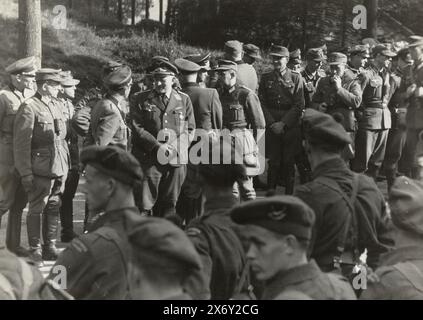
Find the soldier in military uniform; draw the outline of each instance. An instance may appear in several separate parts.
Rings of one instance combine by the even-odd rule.
[[[411,169],[408,175],[415,179],[423,180],[423,138],[422,134],[423,130],[423,37],[417,37],[415,41],[409,45],[411,55],[414,61],[413,76],[413,85],[409,86],[406,92],[406,96],[410,103],[408,108],[406,117],[407,131],[406,143],[404,153],[404,159],[405,167]]]
[[[317,48],[312,48],[307,51],[306,58],[306,65],[304,69],[301,73],[304,83],[304,89],[305,107],[307,108],[311,107],[312,98],[315,92],[318,81],[327,75],[321,69],[322,63],[323,65],[324,58],[322,50]]]
[[[175,64],[179,69],[181,76],[182,91],[190,97],[193,107],[195,121],[197,130],[196,131],[196,137],[199,139],[216,136],[218,130],[222,130],[222,107],[218,93],[215,89],[209,88],[201,88],[199,84],[197,75],[201,67],[195,63],[185,59],[176,59]],[[187,167],[187,175],[181,190],[181,193],[178,199],[177,212],[187,223],[193,218],[199,216],[202,212],[202,186],[199,178],[198,165],[194,165],[189,161]],[[202,129],[201,133],[197,129]],[[199,143],[205,142],[200,140]],[[194,143],[198,142],[194,139]]]
[[[389,96],[389,75],[388,70],[391,59],[395,54],[383,45],[379,45],[374,48],[372,52],[374,60],[370,66],[364,72],[360,74],[363,92],[362,99],[362,105],[358,111],[358,130],[356,136],[355,147],[355,157],[352,162],[352,167],[355,172],[363,173],[363,172],[376,179],[384,158],[388,132],[391,127],[391,115],[388,108]]]
[[[408,49],[405,48],[397,52],[396,63],[396,69],[391,73],[390,82],[390,100],[388,106],[391,112],[392,126],[388,134],[386,150],[383,166],[389,190],[398,172],[398,163],[401,158],[406,139],[407,126],[406,119],[407,108],[409,104],[405,97],[407,88],[412,84],[412,77],[411,73],[413,60],[412,59]]]
[[[306,152],[309,158],[312,169],[312,181],[298,187],[294,194],[314,209],[316,217],[308,253],[316,262],[323,271],[340,271],[346,276],[351,276],[353,267],[360,263],[360,256],[367,248],[367,264],[372,268],[378,267],[379,255],[388,251],[394,245],[388,234],[388,227],[389,219],[384,197],[373,180],[367,176],[353,173],[341,157],[342,151],[352,140],[341,124],[335,121],[331,116],[312,109],[307,109],[302,119]]]
[[[131,106],[131,127],[133,134],[133,144],[132,153],[140,162],[146,178],[144,181],[137,201],[141,211],[146,214],[154,213],[155,216],[164,216],[175,213],[175,208],[186,173],[186,165],[188,161],[188,148],[194,136],[195,124],[194,113],[191,101],[188,95],[173,88],[173,79],[178,70],[172,63],[163,62],[160,67],[153,71],[154,83],[154,89],[140,93],[134,98],[134,102]]]
[[[247,174],[249,178],[240,186],[242,199],[247,200],[255,199],[256,196],[253,184],[253,177],[258,175],[260,168],[258,149],[256,142],[260,139],[264,132],[265,126],[265,121],[259,98],[253,91],[242,85],[237,84],[238,74],[238,65],[234,62],[227,60],[220,60],[218,66],[215,70],[219,77],[220,86],[219,95],[223,111],[223,128],[229,130],[242,150],[237,149],[243,156],[244,163],[247,168]]]
[[[353,145],[355,134],[357,128],[355,114],[355,110],[359,108],[362,100],[362,93],[360,84],[356,79],[352,80],[345,74],[347,58],[344,54],[337,52],[332,52],[328,58],[328,64],[330,68],[331,75],[320,79],[317,86],[316,91],[312,99],[314,108],[323,112],[326,112],[339,118],[339,120],[351,137],[352,144],[348,147],[344,153],[344,158],[348,160],[352,159],[354,155],[354,150]]]
[[[108,94],[94,106],[91,112],[91,132],[93,144],[100,145],[107,145],[111,144],[120,146],[124,149],[128,149],[128,128],[126,122],[126,118],[129,111],[127,101],[132,83],[132,74],[131,69],[127,66],[123,66],[110,73],[104,80],[104,85],[108,90]]]
[[[394,228],[392,232],[396,244],[396,248],[381,257],[381,265],[376,271],[376,277],[373,275],[373,281],[367,283],[367,289],[365,289],[359,299],[370,300],[378,299],[389,300],[423,300],[423,255],[422,251],[423,241],[423,225],[421,217],[423,210],[423,204],[421,195],[423,192],[423,184],[419,182],[406,177],[399,177],[394,183],[390,191],[389,200]]]
[[[266,123],[266,150],[269,150],[268,155],[269,160],[268,179],[268,183],[269,193],[274,192],[283,168],[286,188],[285,192],[289,194],[293,192],[295,173],[295,159],[298,154],[301,154],[301,132],[299,124],[300,116],[304,108],[304,96],[303,81],[301,75],[290,70],[286,67],[289,57],[289,51],[285,47],[279,46],[272,46],[270,54],[273,60],[274,70],[262,75],[261,82],[259,88],[259,95]]]
[[[256,71],[253,66],[243,61],[243,47],[242,43],[236,40],[232,40],[226,42],[224,46],[224,59],[232,61],[236,63],[238,72],[237,80],[237,84],[245,86],[251,90],[255,93],[258,91],[258,79]]]
[[[27,251],[20,246],[21,226],[22,212],[27,202],[27,196],[22,186],[19,176],[14,167],[13,144],[13,128],[15,116],[20,105],[34,93],[34,79],[36,70],[34,57],[29,57],[17,61],[8,66],[5,71],[10,75],[10,84],[0,91],[0,222],[3,215],[9,210],[9,218],[7,228],[6,244],[9,250],[19,255],[27,255]]]
[[[367,62],[368,58],[370,58],[368,46],[364,45],[354,45],[349,51],[349,60],[345,72],[345,76],[347,83],[355,79],[363,72]],[[360,82],[363,78],[359,78]]]
[[[190,240],[181,229],[165,219],[151,217],[147,219],[142,219],[137,223],[133,225],[128,235],[129,241],[131,247],[130,259],[128,265],[128,281],[132,300],[188,300],[193,299],[185,291],[184,285],[189,277],[196,272],[201,272],[202,268],[201,259],[194,246]]]
[[[203,266],[202,272],[190,278],[187,282],[187,290],[194,299],[212,299],[227,300],[241,294],[248,294],[249,280],[248,267],[243,246],[234,229],[234,223],[230,220],[229,210],[239,202],[233,195],[233,186],[235,182],[246,179],[245,167],[241,164],[235,164],[232,158],[231,164],[200,164],[200,170],[201,180],[204,186],[205,206],[204,215],[192,221],[187,227],[186,232],[200,255]],[[234,148],[224,141],[221,148],[219,143],[212,145],[211,154],[223,153]]]
[[[75,238],[70,244],[60,255],[55,265],[66,267],[67,285],[66,291],[76,299],[129,299],[130,295],[127,274],[127,265],[130,258],[130,246],[128,242],[128,237],[131,227],[143,219],[135,205],[133,190],[134,186],[142,182],[142,172],[139,163],[131,154],[116,146],[90,146],[81,151],[81,161],[85,168],[85,176],[86,180],[84,191],[87,195],[90,212],[95,214],[92,217],[93,223],[87,233]],[[48,278],[53,280],[58,275],[54,273],[54,265]]]
[[[200,68],[197,74],[197,78],[196,81],[201,88],[206,88],[210,87],[210,81],[209,74],[208,74],[211,69],[210,66],[210,61],[211,53],[207,52],[209,53],[201,54],[192,54],[185,57],[183,58],[185,59],[195,63],[200,66]]]
[[[15,165],[21,177],[22,185],[28,194],[29,206],[27,217],[28,240],[33,259],[40,264],[43,260],[55,260],[57,256],[57,250],[55,245],[57,232],[60,203],[60,196],[63,192],[67,174],[69,169],[69,150],[65,139],[67,134],[66,125],[66,120],[56,98],[60,88],[61,77],[58,70],[45,68],[37,71],[36,80],[38,89],[36,94],[21,105],[16,115],[14,126],[14,151]],[[42,229],[43,243],[42,250],[40,240],[41,218],[42,220]]]
[[[290,53],[290,57],[288,62],[287,67],[293,71],[300,73],[301,73],[302,64],[301,55],[301,50],[299,49],[297,49],[291,52]]]
[[[243,59],[244,62],[253,66],[258,60],[262,60],[262,58],[260,54],[260,48],[253,44],[244,44],[243,47],[244,54]]]
[[[78,135],[72,128],[71,123],[75,110],[72,101],[75,97],[76,86],[81,82],[77,79],[73,79],[71,72],[61,72],[62,79],[61,84],[62,88],[58,95],[58,99],[61,104],[63,113],[66,119],[67,129],[67,135],[66,139],[70,155],[70,166],[65,185],[64,191],[61,198],[60,216],[61,226],[61,242],[70,242],[76,235],[73,230],[73,201],[79,182],[79,156]]]
[[[231,218],[236,223],[242,225],[240,232],[248,242],[247,258],[251,265],[251,269],[258,279],[266,282],[261,300],[280,299],[279,295],[283,295],[293,291],[303,294],[313,299],[324,300],[355,300],[356,297],[353,290],[345,278],[336,274],[322,272],[314,260],[307,260],[307,253],[312,235],[312,230],[315,220],[315,216],[313,210],[301,200],[292,196],[277,196],[245,203],[238,206],[231,210]]]

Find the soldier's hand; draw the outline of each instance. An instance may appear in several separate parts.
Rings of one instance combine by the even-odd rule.
[[[27,193],[31,191],[33,188],[33,175],[29,175],[21,178],[21,182],[24,189]]]
[[[410,98],[414,93],[417,87],[417,85],[415,84],[413,84],[409,86],[406,91],[406,98]]]
[[[337,75],[336,75],[334,76],[333,77],[333,81],[334,85],[337,90],[341,88],[342,86],[341,78]]]
[[[283,133],[284,132],[285,124],[283,122],[279,121],[280,122],[276,122],[270,125],[270,129],[271,129],[273,133],[278,135]]]

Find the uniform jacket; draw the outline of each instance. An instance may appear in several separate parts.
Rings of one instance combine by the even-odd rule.
[[[22,94],[22,93],[11,86],[3,88],[0,92],[0,164],[8,166],[14,166],[13,147],[13,129],[15,117],[20,105],[29,97]]]
[[[136,96],[132,105],[130,115],[133,134],[133,153],[141,163],[147,161],[147,162],[156,161],[156,151],[165,140],[177,148],[179,159],[176,160],[183,164],[189,160],[184,158],[187,154],[188,148],[193,138],[195,131],[195,123],[193,107],[190,99],[188,95],[173,88],[167,106],[164,105],[161,98],[158,93],[154,90],[142,92]]]
[[[389,96],[389,74],[385,71],[379,72],[374,65],[370,65],[365,71],[360,74],[360,81],[362,84],[363,91],[362,98],[362,106],[359,111],[358,124],[359,129],[374,130],[383,130],[391,128],[391,115],[388,108]]]
[[[222,108],[217,91],[214,89],[202,88],[196,83],[184,83],[182,91],[187,94],[190,98],[192,103],[194,114],[196,128],[200,128],[205,130],[218,129],[222,129]]]
[[[301,75],[286,68],[281,74],[274,70],[270,72],[263,74],[261,80],[259,88],[259,95],[266,123],[268,127],[275,122],[282,121],[289,128],[299,126],[299,121],[302,111],[304,108],[304,94],[303,83]]]
[[[222,89],[219,91],[219,95],[223,110],[223,127],[232,130],[236,128],[265,129],[265,120],[258,96],[251,90],[243,86],[235,85],[235,87],[230,91]]]
[[[97,299],[106,300],[111,299],[120,300],[129,298],[129,292],[126,267],[128,262],[130,246],[127,239],[128,229],[131,225],[131,220],[139,218],[139,212],[137,208],[122,208],[122,209],[106,212],[95,221],[87,234],[84,234],[73,240],[69,246],[63,251],[56,262],[56,265],[61,265],[65,267],[67,271],[67,292],[77,299]],[[55,278],[55,273],[50,273],[49,278]]]
[[[380,277],[380,281],[375,283],[368,283],[360,298],[365,300],[369,299],[398,300],[423,300],[423,254],[421,246],[409,246],[405,247],[399,247],[387,254],[381,257],[381,266],[376,270],[376,274]]]
[[[407,88],[412,84],[411,69],[405,69],[404,72],[398,68],[391,74],[390,83],[390,97],[388,106],[391,112],[392,126],[393,129],[397,129],[401,128],[405,129],[407,125],[406,120],[406,115],[409,104],[405,96]]]
[[[62,108],[63,115],[65,116],[67,128],[67,135],[66,140],[68,144],[68,147],[70,155],[70,165],[72,170],[78,170],[79,166],[79,154],[78,139],[78,135],[72,127],[71,123],[73,117],[75,113],[75,109],[70,99],[64,98],[60,98],[59,101]]]
[[[205,214],[199,218],[191,221],[187,228],[186,233],[192,241],[201,258],[203,266],[203,277],[195,277],[190,280],[191,286],[190,292],[194,291],[193,297],[199,296],[206,297],[211,294],[211,299],[219,299],[226,300],[239,293],[234,291],[237,287],[244,267],[246,263],[246,257],[242,245],[233,228],[234,224],[231,219],[229,213],[230,208],[236,205],[237,201],[233,196],[225,198],[219,198],[207,199],[205,206]],[[202,284],[206,285],[205,290]],[[199,291],[203,288],[203,292]]]
[[[67,174],[69,167],[69,150],[65,139],[67,134],[66,125],[66,120],[56,99],[50,101],[36,92],[35,96],[29,99],[21,105],[16,115],[14,126],[14,148],[15,166],[22,177],[30,175],[35,175],[52,178],[63,176]]]
[[[357,79],[357,78],[364,69],[360,68],[361,69],[356,69],[352,67],[348,64],[345,71],[345,77],[347,82]]]
[[[281,272],[271,279],[266,282],[263,294],[262,300],[270,300],[277,299],[277,296],[287,291],[294,291],[302,293],[313,299],[320,300],[356,300],[355,294],[347,279],[337,274],[323,273],[319,268],[315,262],[312,259],[309,263],[291,269],[285,272]]]
[[[122,97],[118,99],[111,96],[109,96],[96,103],[91,112],[91,125],[90,127],[93,145],[94,144],[102,146],[111,145],[118,145],[124,148],[127,148],[128,142],[128,129],[126,123],[126,116],[128,112],[126,102]]]
[[[313,75],[308,72],[307,68],[305,68],[301,73],[303,80],[305,107],[307,108],[311,107],[311,103],[313,99],[313,97],[316,91],[317,84],[321,78],[325,77],[326,75],[324,71],[320,69],[318,69],[314,75]]]
[[[408,128],[413,129],[423,129],[423,96],[417,97],[414,96],[410,98],[410,105],[407,114],[407,124]],[[413,71],[413,83],[415,83],[418,91],[419,87],[421,91],[423,87],[423,55],[415,63],[415,67]]]
[[[310,256],[322,267],[332,264],[338,242],[347,225],[346,220],[350,211],[347,204],[339,193],[326,186],[319,183],[319,177],[324,177],[336,182],[347,196],[351,197],[353,185],[353,173],[341,158],[335,158],[322,163],[313,170],[312,181],[300,186],[296,190],[295,195],[301,199],[313,209],[316,215],[316,220],[310,247]],[[356,211],[358,232],[358,243],[360,254],[367,248],[367,263],[372,267],[377,267],[380,255],[391,249],[393,245],[392,239],[388,236],[389,228],[389,222],[384,197],[371,178],[360,174],[355,207]],[[352,243],[347,240],[345,251],[350,251]],[[358,214],[358,210],[366,215],[365,217]]]
[[[240,61],[236,63],[238,68],[237,75],[237,84],[245,86],[251,90],[255,93],[259,92],[258,91],[258,78],[257,73],[253,66],[242,61]]]
[[[341,83],[341,87],[337,90],[331,82],[331,77],[327,77],[321,78],[317,85],[316,91],[313,97],[313,103],[326,103],[328,107],[328,113],[330,114],[339,113],[343,115],[343,120],[342,124],[347,131],[354,131],[355,127],[355,120],[354,111],[360,106],[362,99],[362,93],[360,83],[356,80],[348,81],[344,74]]]

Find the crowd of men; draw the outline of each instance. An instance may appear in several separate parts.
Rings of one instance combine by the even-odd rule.
[[[291,52],[284,46],[274,45],[270,48],[271,70],[258,75],[254,65],[261,58],[258,46],[233,40],[225,43],[223,56],[218,59],[207,54],[190,54],[173,62],[162,56],[153,57],[142,83],[133,85],[131,68],[122,62],[108,61],[101,71],[102,87],[89,90],[78,102],[73,101],[79,81],[68,71],[35,67],[35,57],[22,58],[8,66],[9,85],[0,91],[0,217],[8,212],[6,247],[0,249],[0,298],[9,299],[394,299],[419,299],[423,298],[423,92],[423,37],[413,36],[410,43],[394,44],[354,45],[347,52],[326,52],[326,48],[309,48],[303,63],[299,49]],[[86,199],[85,234],[77,235],[73,229],[73,201],[81,175]],[[64,267],[66,281],[55,285],[57,267],[53,268],[47,280],[43,280],[37,269],[45,261],[55,261],[55,266]],[[28,204],[26,223],[29,249],[21,247],[22,212]],[[388,202],[375,182],[386,176],[389,194]],[[62,253],[55,247],[60,219],[61,241],[70,243]],[[263,171],[260,155],[268,158],[267,184],[259,179]],[[256,199],[257,188],[267,188],[266,198]],[[261,155],[260,142],[265,140],[266,154]],[[278,186],[284,186],[285,195],[278,194]]]

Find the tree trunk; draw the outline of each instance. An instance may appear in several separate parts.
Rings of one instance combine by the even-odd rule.
[[[149,19],[150,17],[150,0],[146,0],[145,3],[146,3],[145,6],[146,4],[145,13],[145,19]]]
[[[376,39],[377,37],[377,22],[378,4],[378,0],[365,0],[364,4],[367,9],[367,28],[364,32],[364,37],[370,37]]]
[[[135,25],[135,21],[136,9],[136,0],[131,0],[131,24],[134,25]]]
[[[123,13],[122,6],[122,0],[118,0],[117,16],[118,21],[122,23],[123,21],[123,15],[122,11]]]
[[[342,27],[341,42],[341,46],[344,50],[346,36],[347,26],[347,20],[348,14],[347,16],[348,8],[348,1],[346,0],[342,0],[342,8],[343,12],[342,23]]]
[[[30,56],[35,56],[37,61],[36,63],[38,67],[41,67],[42,48],[41,27],[41,7],[40,0],[19,0],[19,33],[18,56],[22,58]]]
[[[89,21],[92,21],[93,15],[93,0],[88,0],[88,13]]]
[[[165,33],[168,35],[170,32],[170,26],[172,17],[171,13],[173,8],[172,5],[172,0],[168,0],[167,5],[166,15],[165,24]]]
[[[104,0],[103,6],[104,14],[104,15],[108,16],[106,15],[109,15],[109,0]]]
[[[159,0],[159,22],[162,23],[163,23],[163,0]]]
[[[72,9],[73,5],[73,0],[68,0],[68,9]]]
[[[302,40],[303,46],[300,50],[304,51],[306,46],[307,40],[306,35],[307,37],[307,23],[308,5],[308,0],[303,0],[303,4],[302,23]]]

